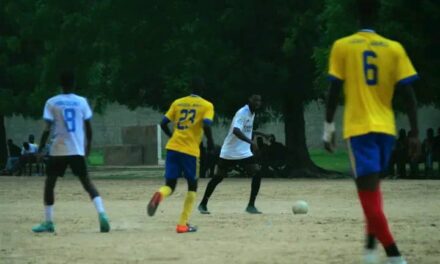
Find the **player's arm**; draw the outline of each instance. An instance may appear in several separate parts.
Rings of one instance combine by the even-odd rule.
[[[233,134],[238,138],[243,141],[247,142],[247,143],[251,144],[253,143],[251,139],[246,136],[241,130],[240,128],[236,127],[234,127],[233,130]]]
[[[208,151],[213,151],[214,149],[214,142],[212,134],[212,129],[211,129],[214,117],[214,107],[211,103],[207,108],[207,110],[204,114],[203,121],[203,125],[204,135],[206,136],[207,140],[207,147]]]
[[[208,151],[212,151],[214,148],[214,141],[213,139],[211,125],[209,124],[204,123],[203,127],[204,133],[207,139],[207,147]]]
[[[329,92],[327,97],[326,106],[326,112],[325,117],[323,137],[324,147],[327,151],[332,152],[335,147],[335,133],[334,116],[337,108],[339,96],[341,92],[343,85],[343,80],[345,79],[344,50],[340,42],[336,41],[333,45],[330,53],[329,66],[329,74],[331,82]]]
[[[168,111],[165,114],[160,124],[160,126],[163,131],[167,136],[171,138],[172,136],[172,132],[170,128],[169,127],[169,123],[174,120],[175,114],[175,103],[173,102],[170,107]]]
[[[86,155],[87,157],[90,153],[91,149],[92,136],[93,136],[92,128],[91,124],[90,119],[84,121],[85,127],[86,138],[87,142],[86,147]]]
[[[420,143],[418,137],[419,130],[418,129],[417,105],[416,97],[413,89],[410,84],[397,85],[397,89],[398,93],[400,93],[404,100],[409,121],[411,130],[411,133],[408,139],[409,141],[409,155],[412,160],[416,160],[420,153]]]
[[[334,145],[335,136],[334,135],[335,131],[334,118],[338,104],[339,98],[342,88],[343,83],[339,80],[333,80],[330,85],[330,87],[326,102],[326,110],[324,128],[323,139],[324,143],[324,147],[328,152],[333,152],[335,146]]]
[[[41,137],[40,142],[38,149],[38,153],[42,153],[43,150],[47,142],[48,138],[49,137],[52,124],[52,122],[48,120],[45,121],[45,126]]]
[[[400,85],[396,88],[401,94],[404,98],[405,102],[406,110],[411,129],[413,132],[415,137],[417,138],[419,132],[418,125],[417,104],[417,100],[415,95],[414,90],[410,84],[405,84],[407,85]]]
[[[46,102],[43,112],[43,118],[45,121],[45,126],[41,137],[40,142],[38,149],[38,153],[42,153],[43,149],[44,149],[47,142],[48,138],[50,134],[51,128],[53,124],[54,120],[54,113],[53,115],[51,104],[48,102]]]
[[[160,125],[160,126],[162,130],[167,136],[171,138],[172,136],[172,132],[169,127],[170,120],[166,117],[164,117],[161,122]]]

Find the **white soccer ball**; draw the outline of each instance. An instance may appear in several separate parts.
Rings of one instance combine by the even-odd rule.
[[[307,214],[309,207],[307,203],[308,202],[302,201],[304,200],[300,200],[295,202],[292,208],[293,213],[296,214]]]

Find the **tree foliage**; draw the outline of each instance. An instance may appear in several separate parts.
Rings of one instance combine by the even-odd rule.
[[[0,11],[0,114],[6,116],[17,114],[38,117],[45,99],[58,90],[58,75],[61,70],[70,68],[76,71],[78,92],[92,99],[96,109],[115,101],[133,108],[140,106],[150,106],[163,110],[177,97],[189,93],[188,81],[196,74],[205,77],[210,88],[205,96],[214,102],[217,112],[230,117],[250,93],[261,93],[267,105],[276,110],[288,121],[303,123],[296,126],[286,126],[286,139],[293,161],[308,158],[305,142],[303,108],[306,102],[323,97],[327,86],[325,79],[329,47],[335,39],[354,32],[358,29],[353,8],[354,0],[267,1],[261,0],[222,0],[216,1],[150,0],[144,1],[134,0],[68,1],[46,0],[3,0]],[[438,39],[435,25],[439,22],[439,1],[384,0],[377,31],[404,44],[422,78],[418,85],[417,94],[421,103],[440,105],[438,88],[439,78],[436,72],[439,61]]]

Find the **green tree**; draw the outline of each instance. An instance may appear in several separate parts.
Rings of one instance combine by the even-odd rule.
[[[7,156],[6,145],[5,117],[15,114],[35,115],[37,112],[37,106],[31,96],[34,87],[40,70],[40,63],[37,55],[42,49],[41,43],[35,38],[30,27],[30,22],[34,14],[32,1],[3,1],[0,10],[0,164],[4,164]]]

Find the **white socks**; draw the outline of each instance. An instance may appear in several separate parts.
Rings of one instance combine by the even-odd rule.
[[[53,220],[53,205],[46,205],[45,208],[45,221],[48,222],[52,222]]]
[[[45,213],[45,221],[48,222],[53,222],[53,212],[54,206],[52,205],[45,205],[44,211]],[[93,199],[93,201],[94,205],[98,213],[103,213],[105,212],[103,204],[101,197],[98,196]]]
[[[104,207],[103,202],[100,196],[98,196],[93,199],[93,201],[94,205],[98,213],[104,213],[105,211]]]

